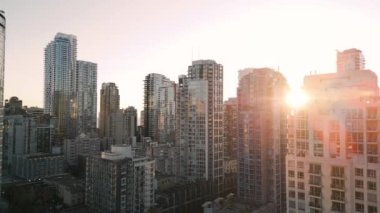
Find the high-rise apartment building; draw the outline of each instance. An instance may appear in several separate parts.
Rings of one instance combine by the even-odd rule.
[[[119,91],[115,83],[103,83],[102,86],[100,93],[100,106],[99,127],[99,132],[101,137],[110,137],[110,132],[111,128],[110,123],[110,118],[112,113],[117,113],[120,109],[120,100]]]
[[[284,100],[288,89],[286,80],[280,72],[267,68],[261,68],[259,69],[252,69],[246,72],[240,77],[237,97],[238,107],[237,135],[238,151],[238,198],[256,207],[261,207],[265,206],[273,212],[286,212],[285,162],[286,150],[286,125],[287,107]]]
[[[148,212],[149,209],[154,206],[154,190],[153,185],[155,173],[155,161],[144,157],[135,156],[130,146],[121,145],[111,146],[111,152],[102,152],[101,156],[88,156],[86,166],[86,181],[85,202],[92,212],[124,212],[137,213]]]
[[[235,98],[229,98],[228,100],[224,102],[224,144],[224,157],[229,159],[237,159],[237,99]]]
[[[144,125],[145,137],[151,137],[151,140],[165,143],[169,142],[174,144],[175,136],[175,111],[176,89],[176,84],[172,81],[163,75],[154,73],[146,75],[144,82]]]
[[[78,100],[78,134],[83,133],[88,133],[95,132],[96,128],[97,104],[97,64],[91,62],[83,61],[77,61],[77,66],[76,64],[77,72]]]
[[[380,102],[378,82],[376,74],[370,70],[346,69],[351,66],[353,61],[344,59],[338,53],[338,62],[344,69],[338,68],[336,73],[331,73],[305,76],[303,88],[310,100],[305,107],[294,109],[288,118],[288,135],[287,178],[288,212],[380,212],[380,163],[379,159],[380,131]],[[343,53],[352,51],[352,50],[343,51]]]
[[[5,43],[6,19],[3,11],[0,11],[0,145],[1,143],[0,150],[0,160],[2,160],[3,156],[3,118],[4,114],[3,109],[4,87],[4,74],[5,54]],[[2,166],[3,163],[1,161],[0,166],[0,186],[1,186]]]
[[[49,114],[57,118],[58,136],[72,138],[76,136],[76,126],[78,110],[77,101],[77,74],[76,76],[77,41],[76,36],[61,33],[57,33],[53,41],[48,44],[45,49],[44,98],[44,109],[46,114]]]
[[[137,109],[132,106],[130,106],[124,110],[125,121],[125,125],[126,139],[127,144],[133,144],[133,142],[136,142],[137,132]]]
[[[193,62],[188,68],[188,75],[179,77],[177,108],[178,137],[177,144],[180,148],[181,155],[180,168],[182,175],[185,175],[187,179],[194,180],[213,180],[218,189],[221,189],[224,180],[223,163],[224,150],[223,119],[223,66],[212,60],[198,60]]]
[[[360,50],[353,48],[351,49],[345,50],[341,52],[337,50],[337,72],[357,71],[364,70],[365,68],[365,60],[361,50]]]

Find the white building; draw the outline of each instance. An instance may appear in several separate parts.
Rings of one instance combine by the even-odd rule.
[[[306,106],[294,110],[288,117],[288,136],[287,173],[287,191],[288,201],[287,205],[289,213],[296,212],[378,212],[380,208],[380,165],[379,158],[380,128],[380,102],[378,83],[376,74],[369,70],[345,69],[351,66],[351,60],[347,61],[347,67],[338,54],[338,72],[334,73],[305,76],[304,81],[304,89],[310,99]]]
[[[96,131],[97,105],[97,64],[92,62],[84,61],[78,61],[76,66],[77,70],[78,92],[78,130],[78,134],[83,133],[91,133]]]

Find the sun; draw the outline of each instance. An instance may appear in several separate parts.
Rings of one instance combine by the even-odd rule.
[[[309,100],[309,97],[303,90],[299,89],[293,89],[287,94],[286,99],[286,103],[291,107],[296,108],[300,108],[306,105]]]

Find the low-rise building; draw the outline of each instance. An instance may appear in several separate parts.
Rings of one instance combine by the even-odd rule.
[[[134,156],[131,146],[123,145],[115,145],[111,147],[111,151],[103,152],[99,155],[87,156],[86,161],[86,179],[85,202],[89,207],[91,212],[132,212],[130,213],[145,212],[154,206],[154,187],[155,165],[155,161],[145,157]]]
[[[78,165],[78,156],[81,155],[90,155],[99,154],[101,151],[101,145],[105,139],[103,139],[95,137],[90,137],[82,133],[82,134],[75,139],[68,139],[64,140],[64,153],[66,162],[70,165]]]
[[[84,185],[85,187],[84,181],[67,174],[63,175],[61,175],[47,178],[43,181],[47,184],[56,187],[57,191],[57,196],[62,200],[63,204],[69,207],[75,206],[79,205],[84,204],[84,192],[85,190]]]
[[[36,153],[32,154],[22,155],[17,155],[13,156],[12,174],[16,176],[30,180],[33,180],[61,174],[65,173],[64,172],[64,155],[57,155],[45,153]]]

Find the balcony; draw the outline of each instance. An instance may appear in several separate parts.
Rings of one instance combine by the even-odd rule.
[[[321,209],[322,207],[321,203],[317,202],[309,202],[309,206],[314,208],[318,208]]]
[[[344,184],[338,184],[332,183],[331,186],[331,188],[336,189],[344,190],[345,186],[344,188]]]

